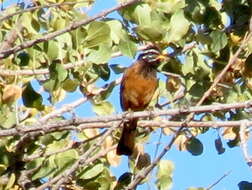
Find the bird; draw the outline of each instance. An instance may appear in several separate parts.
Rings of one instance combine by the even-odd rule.
[[[157,48],[151,48],[142,52],[134,63],[124,71],[120,88],[120,101],[121,107],[123,111],[142,111],[146,109],[152,98],[158,86],[157,69],[158,66],[161,61],[165,60],[166,56],[160,52]],[[137,125],[138,118],[134,118],[123,123],[123,130],[119,141],[117,147],[116,151],[117,155],[122,155],[131,156],[133,152],[135,144],[136,129]]]

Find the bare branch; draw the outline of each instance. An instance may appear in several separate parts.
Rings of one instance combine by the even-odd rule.
[[[47,153],[43,152],[42,152],[28,156],[23,158],[22,161],[27,162],[31,161],[40,157],[44,157],[45,158],[50,156],[56,154],[60,153],[65,152],[73,148],[77,148],[81,145],[89,142],[102,136],[103,134],[104,136],[105,131],[97,135],[87,139],[88,140],[80,141],[82,142],[70,141],[70,142],[68,146],[59,150]]]
[[[106,10],[96,15],[84,20],[73,22],[67,27],[61,30],[56,31],[45,35],[42,37],[37,39],[24,42],[21,44],[7,50],[1,51],[0,54],[0,59],[6,58],[7,57],[12,54],[16,53],[26,48],[28,48],[38,43],[40,43],[46,41],[47,41],[56,37],[67,32],[69,32],[76,29],[81,26],[85,25],[91,22],[100,18],[102,18],[109,14],[113,12],[121,9],[133,4],[142,1],[140,0],[131,0],[124,3],[122,3],[112,8]]]
[[[72,5],[82,3],[89,2],[91,1],[87,0],[85,1],[78,1],[68,2],[56,3],[44,5],[38,6],[36,6],[22,10],[16,12],[0,17],[0,22],[4,22],[3,21],[8,19],[14,16],[25,13],[26,12],[31,12],[39,9],[50,8],[55,7],[59,7],[65,5]]]
[[[213,90],[217,85],[226,73],[231,66],[236,63],[237,59],[241,52],[248,42],[249,40],[252,36],[252,32],[250,32],[247,36],[246,34],[242,42],[242,43],[239,48],[233,56],[231,56],[228,63],[222,71],[218,74],[210,88],[206,91],[198,103],[196,104],[197,106],[202,104],[205,100],[205,99],[211,95],[211,93]]]
[[[28,69],[19,70],[1,69],[0,67],[0,76],[14,76],[29,75],[27,76],[34,75],[40,75],[49,74],[49,69],[32,69],[34,70]],[[67,69],[71,69],[77,67],[79,67],[85,64],[86,64],[85,60],[81,60],[75,63],[68,63],[63,65],[64,68]],[[141,51],[149,48],[151,46],[149,45],[142,45],[137,48],[138,51]],[[114,52],[111,57],[113,58],[117,57],[122,56],[122,53],[120,52]]]
[[[60,116],[64,113],[71,111],[75,108],[84,103],[89,99],[87,97],[83,97],[69,104],[66,104],[59,109],[53,111],[39,119],[39,122],[42,123],[43,123],[50,119],[55,117]]]
[[[153,117],[169,115],[173,116],[177,115],[195,113],[213,112],[220,111],[235,109],[241,109],[248,108],[252,106],[252,101],[245,102],[229,104],[221,104],[202,106],[191,107],[186,109],[182,108],[163,110],[145,111],[130,113],[126,112],[118,114],[114,114],[106,116],[102,116],[85,118],[76,118],[68,120],[64,120],[51,122],[43,124],[39,122],[31,126],[26,126],[0,130],[0,137],[18,135],[22,136],[25,134],[33,136],[33,133],[48,133],[53,131],[72,130],[79,130],[83,129],[88,126],[95,126],[96,124],[99,129],[99,123],[101,127],[102,126],[109,125],[114,121],[119,121],[127,119],[140,118]],[[190,122],[182,122],[184,126],[190,125]],[[74,126],[83,125],[80,127],[74,127]],[[174,125],[180,124],[175,122],[174,122]],[[236,122],[232,120],[233,124]],[[210,124],[214,125],[215,122]]]
[[[239,134],[240,138],[240,146],[242,150],[243,154],[244,157],[246,161],[248,166],[252,169],[252,158],[249,153],[248,150],[248,149],[246,134],[247,127],[251,125],[249,121],[245,120],[241,121],[241,122]]]
[[[149,166],[150,167],[145,168],[138,172],[134,179],[125,189],[128,190],[135,189],[136,187],[149,173],[151,171],[155,168],[157,164],[168,151],[169,151],[176,139],[180,133],[184,128],[193,118],[195,113],[197,113],[198,112],[193,112],[191,113],[190,113],[184,122],[184,125],[182,125],[170,141],[164,148],[163,150],[159,155]],[[216,78],[210,88],[206,91],[202,97],[198,102],[196,105],[197,106],[201,105],[205,100],[210,95],[212,91],[216,86],[227,71],[230,67],[230,66],[234,64],[244,47],[252,36],[252,32],[251,31],[248,35],[246,34],[243,41],[241,45],[234,55],[230,58],[229,62],[226,66]]]
[[[52,189],[58,189],[60,185],[69,179],[74,172],[78,169],[79,165],[80,165],[84,166],[88,164],[90,160],[88,159],[93,152],[95,152],[96,149],[100,147],[100,146],[104,141],[107,136],[111,134],[113,130],[120,126],[121,125],[117,125],[117,126],[112,127],[108,130],[106,132],[98,141],[98,142],[89,148],[72,166],[63,173],[55,177],[46,183],[38,187],[37,190],[43,190],[48,187],[52,187],[57,181],[56,187]],[[95,156],[97,156],[96,154]]]
[[[5,36],[4,40],[1,42],[0,47],[0,52],[5,50],[8,49],[12,48],[14,43],[18,37],[20,32],[24,29],[24,27],[22,23],[21,22],[17,22],[16,26],[8,32]]]

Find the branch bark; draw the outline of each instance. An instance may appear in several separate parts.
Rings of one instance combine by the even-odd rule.
[[[165,116],[169,115],[172,116],[184,114],[197,113],[212,112],[228,110],[235,109],[241,109],[248,108],[252,107],[252,101],[248,101],[246,102],[237,103],[229,104],[221,104],[202,106],[191,107],[186,109],[180,108],[164,110],[144,111],[131,113],[125,112],[119,114],[115,114],[106,116],[102,116],[85,118],[76,118],[68,120],[63,120],[54,122],[50,122],[44,123],[38,122],[31,126],[18,127],[9,129],[0,130],[0,137],[9,136],[16,136],[14,135],[22,136],[25,134],[33,136],[38,133],[48,133],[54,131],[71,130],[75,129],[76,130],[80,130],[88,126],[93,126],[99,124],[103,124],[99,126],[110,125],[114,121],[129,120],[135,118],[143,118],[150,117]],[[184,125],[189,125],[189,122],[180,122]],[[180,124],[175,122],[174,122],[174,125]],[[73,127],[81,125],[83,127]]]
[[[61,30],[56,31],[45,35],[42,37],[37,39],[24,42],[21,44],[7,50],[1,51],[0,52],[0,60],[5,58],[12,54],[16,53],[22,50],[30,47],[36,44],[47,41],[56,37],[67,32],[69,32],[76,29],[81,26],[85,25],[91,22],[100,18],[102,18],[109,14],[113,12],[121,9],[133,4],[142,1],[140,0],[131,0],[124,3],[122,3],[112,8],[106,10],[96,15],[84,20],[73,22],[67,27]]]

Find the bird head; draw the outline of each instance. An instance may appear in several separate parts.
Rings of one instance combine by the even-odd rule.
[[[144,51],[144,52],[139,55],[138,60],[142,60],[144,63],[151,64],[156,64],[166,60],[168,58],[167,55],[168,54],[162,54],[159,50],[155,48],[150,48],[152,49],[148,49]]]

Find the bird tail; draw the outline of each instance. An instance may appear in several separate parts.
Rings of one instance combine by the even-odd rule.
[[[116,151],[117,155],[125,155],[129,156],[132,155],[134,149],[135,143],[135,139],[137,123],[138,119],[133,119],[129,121],[124,123],[123,130],[121,137],[118,144],[117,149]]]

